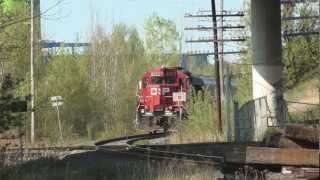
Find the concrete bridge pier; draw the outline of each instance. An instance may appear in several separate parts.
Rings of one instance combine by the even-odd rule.
[[[256,114],[257,119],[255,119],[254,128],[254,140],[257,141],[262,140],[264,133],[268,126],[281,125],[283,121],[282,110],[281,106],[282,100],[282,71],[281,56],[282,52],[281,35],[281,7],[280,0],[251,0],[251,23],[252,36],[253,58],[252,74],[253,94],[253,100],[262,97],[267,97],[267,109],[269,109],[270,115],[267,120]],[[255,104],[255,113],[261,113],[262,110]]]

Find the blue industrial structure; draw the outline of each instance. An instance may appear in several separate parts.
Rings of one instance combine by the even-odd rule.
[[[48,40],[41,40],[40,43],[41,48],[50,48],[65,47],[69,47],[73,48],[78,47],[86,47],[90,46],[90,43],[73,43],[59,42]]]

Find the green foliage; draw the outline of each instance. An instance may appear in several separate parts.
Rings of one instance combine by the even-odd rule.
[[[10,12],[5,13],[0,10],[0,24],[3,25],[3,29],[0,29],[0,52],[1,56],[0,63],[0,79],[2,79],[4,74],[11,73],[14,78],[23,78],[29,69],[29,64],[28,66],[29,58],[30,47],[29,34],[29,28],[27,23],[21,22],[6,26],[6,24],[10,24],[13,21],[24,18],[28,17],[28,6],[26,2],[22,1],[14,1],[15,5]]]
[[[176,27],[175,23],[172,21],[159,16],[156,14],[151,15],[153,16],[148,17],[145,21],[145,25],[144,25],[146,37],[146,48],[147,52],[149,61],[153,64],[162,64],[170,66],[175,65],[178,63],[179,58],[177,50],[177,46],[179,37]]]
[[[101,27],[97,26],[91,36],[91,47],[81,55],[71,55],[61,49],[59,55],[54,57],[46,64],[38,63],[37,65],[43,67],[37,79],[36,98],[37,109],[36,114],[37,124],[37,136],[44,140],[56,141],[58,138],[58,130],[57,113],[56,109],[51,107],[50,97],[55,96],[62,96],[64,104],[60,108],[60,112],[63,134],[66,139],[86,138],[90,140],[98,138],[102,136],[107,137],[118,136],[133,132],[133,121],[135,116],[136,94],[136,86],[140,76],[146,69],[147,66],[144,60],[144,50],[143,43],[139,36],[138,31],[134,28],[129,28],[123,24],[118,24],[114,28],[111,34],[105,32]],[[21,89],[29,88],[25,84]]]
[[[55,96],[62,96],[64,104],[61,107],[61,117],[63,124],[64,134],[70,137],[80,137],[87,136],[94,137],[96,134],[86,131],[88,126],[94,126],[94,130],[98,130],[102,123],[98,118],[94,121],[90,120],[102,114],[94,111],[98,103],[98,99],[91,95],[90,92],[89,80],[85,73],[81,71],[80,65],[83,60],[80,58],[75,58],[70,55],[62,54],[62,55],[55,57],[46,68],[47,71],[44,77],[38,82],[36,91],[37,93],[36,103],[39,107],[36,112],[39,120],[37,124],[40,136],[44,138],[47,137],[55,137],[58,131],[57,120],[55,109],[51,107],[50,97]]]
[[[308,72],[317,71],[319,68],[319,36],[299,36],[297,37],[288,38],[283,41],[282,57],[283,69],[283,84],[284,92],[292,88],[302,81],[305,74],[308,74]],[[237,68],[239,70],[240,68],[241,77],[240,77],[236,95],[236,100],[241,104],[246,102],[252,98],[252,83],[251,66],[247,65],[248,66],[244,65]],[[282,11],[284,17],[297,16],[309,16],[318,15],[315,9],[308,5],[299,6],[285,5]],[[307,20],[291,21],[282,21],[282,29],[297,30],[302,30],[311,29],[315,28],[316,24],[316,19],[305,19]],[[240,62],[242,64],[252,64],[252,48],[250,36],[247,41],[243,44],[244,50],[248,52],[247,54],[241,55]],[[250,14],[243,19],[247,27],[250,27]],[[248,13],[250,11],[250,1],[244,1],[244,6]],[[248,33],[251,29],[246,29]]]
[[[133,27],[129,27],[121,23],[114,26],[111,33],[106,32],[101,26],[97,25],[91,33],[90,40],[91,46],[81,54],[71,55],[62,48],[58,50],[58,54],[46,62],[39,56],[35,62],[35,84],[36,88],[35,103],[36,136],[38,140],[54,142],[58,140],[58,134],[57,110],[51,106],[50,97],[55,96],[62,96],[64,104],[59,107],[63,134],[66,141],[77,138],[94,139],[102,136],[107,137],[118,136],[135,132],[133,122],[135,116],[137,83],[142,73],[155,64],[175,64],[179,58],[177,54],[176,43],[178,36],[174,22],[155,15],[146,20],[147,41],[148,41],[146,50],[137,30]],[[6,60],[5,62],[0,61],[0,75],[1,80],[6,73],[10,72],[14,78],[23,80],[11,92],[12,96],[28,96],[30,92],[29,51],[30,53],[29,29],[26,23],[21,22],[13,25],[7,26],[0,32],[0,52]],[[11,11],[0,11],[0,24],[6,24],[12,19],[18,19],[28,17],[29,7],[28,3],[17,1],[7,2],[3,5]],[[30,124],[30,117],[27,115],[19,117],[25,124]],[[156,35],[155,30],[160,32],[161,42]],[[26,125],[24,129],[27,133],[30,127]],[[157,58],[161,60],[156,63]],[[148,51],[151,55],[147,56]]]
[[[4,13],[5,12],[6,12],[10,11],[13,7],[13,0],[4,0],[1,5],[2,5]]]
[[[217,128],[218,130],[217,123],[215,117],[215,106],[213,103],[213,97],[209,91],[203,91],[193,95],[189,94],[187,103],[186,107],[188,111],[188,117],[182,122],[178,126],[180,130],[182,141],[206,141],[211,140],[216,137],[217,133]]]
[[[237,90],[235,96],[235,100],[241,105],[243,104],[251,99],[252,99],[252,80],[251,67],[249,66],[244,66],[246,67],[241,67],[241,75],[238,80],[239,80],[238,83]]]
[[[319,106],[314,106],[310,107],[308,111],[304,112],[297,112],[289,113],[288,118],[288,122],[291,123],[298,123],[308,125],[319,126],[320,119],[319,121],[320,113],[320,106],[318,105]]]
[[[252,61],[252,50],[251,37],[249,36],[246,41],[241,44],[243,48],[242,49],[242,50],[248,52],[240,55],[239,61],[239,65],[237,65],[231,66],[231,71],[237,75],[238,79],[238,84],[236,92],[234,98],[234,100],[238,102],[240,106],[251,99],[252,99],[252,65],[251,67]],[[246,26],[246,27],[245,31],[249,34],[251,30],[250,28],[251,24],[250,15],[250,1],[245,0],[247,1],[244,1],[244,7],[249,14],[243,18],[243,22]]]
[[[188,68],[191,73],[192,71],[192,74],[206,75],[210,76],[214,76],[215,71],[214,69],[214,65],[208,63],[207,60],[207,56],[189,56],[187,60],[188,60]]]
[[[26,1],[18,0],[14,0],[12,1],[2,1],[0,4],[0,22],[1,26],[0,31],[0,52],[1,56],[0,61],[0,82],[2,82],[2,86],[7,82],[11,82],[12,86],[8,88],[2,88],[0,94],[0,104],[4,105],[0,109],[0,116],[1,122],[0,129],[14,128],[14,127],[25,123],[23,118],[26,114],[12,112],[12,103],[22,100],[28,95],[29,90],[22,92],[20,86],[25,84],[24,79],[29,70],[29,54],[30,50],[29,31],[28,24],[21,22],[14,22],[20,19],[28,18],[29,7]]]
[[[287,90],[293,88],[298,82],[302,80],[304,74],[319,68],[319,36],[299,36],[301,37],[287,38],[283,45],[283,63],[284,89]],[[286,16],[292,16],[293,14],[302,16],[312,16],[318,14],[317,10],[307,5],[295,7],[289,6],[285,6],[283,14]],[[293,21],[286,21],[282,24],[283,28],[288,29],[295,29],[299,30],[314,29],[316,28],[316,19],[305,19],[307,20]]]
[[[319,46],[317,39],[313,38],[309,39],[303,38],[298,38],[286,44],[286,45],[283,49],[283,53],[284,59],[283,57],[284,69],[284,85],[285,89],[291,88],[297,84],[300,81],[304,74],[308,73],[310,71],[314,70],[319,67],[319,54],[318,50]]]
[[[10,74],[7,74],[4,78],[0,83],[0,131],[4,129],[6,130],[10,128],[11,127],[18,125],[19,121],[19,115],[21,114],[14,113],[12,112],[12,108],[11,104],[17,100],[17,98],[14,94],[14,90],[17,86],[18,85],[18,81],[14,80]]]

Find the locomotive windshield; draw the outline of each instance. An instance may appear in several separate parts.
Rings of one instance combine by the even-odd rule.
[[[176,72],[174,71],[165,71],[164,74],[162,74],[158,71],[154,72],[152,72],[151,75],[151,84],[175,84],[177,80],[176,79]]]
[[[152,84],[160,84],[164,83],[169,84],[173,84],[177,81],[176,80],[175,76],[167,76],[163,78],[163,77],[158,76],[154,76],[150,78],[152,79],[151,80]]]
[[[152,83],[153,84],[162,84],[163,78],[159,76],[153,76],[151,77]]]
[[[165,78],[165,82],[168,84],[173,84],[177,81],[176,80],[175,76],[166,76]]]

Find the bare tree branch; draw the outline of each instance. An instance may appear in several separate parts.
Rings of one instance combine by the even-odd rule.
[[[60,0],[52,6],[47,9],[43,12],[32,17],[31,15],[27,17],[21,18],[13,21],[2,23],[4,24],[0,25],[0,30],[4,30],[3,29],[8,27],[19,23],[24,22],[31,20],[31,18],[35,18],[34,19],[44,15],[50,11],[51,10],[55,8],[64,2],[64,0]]]

